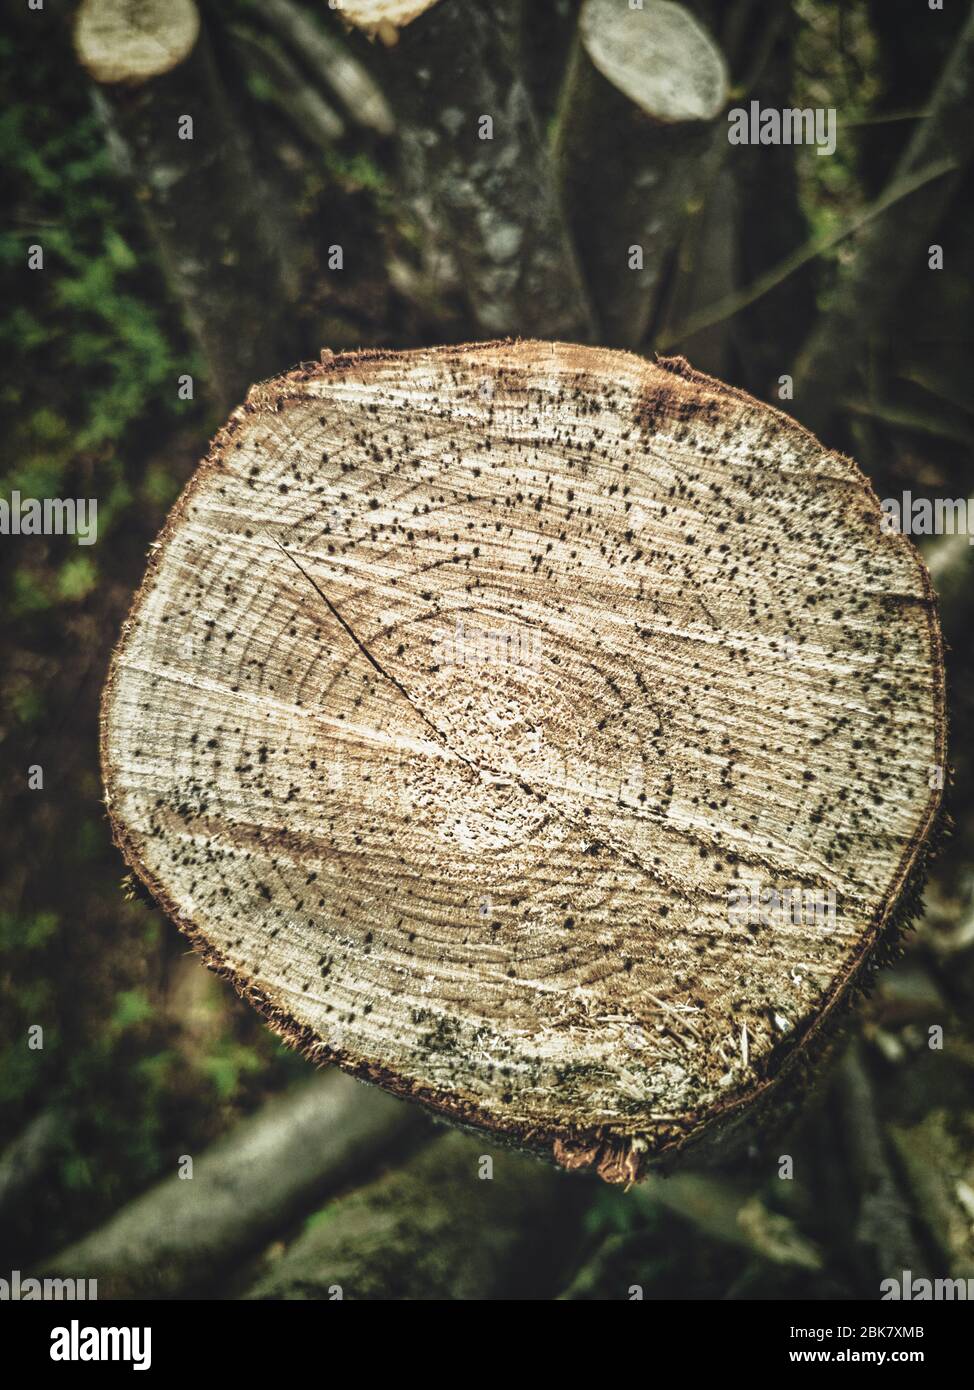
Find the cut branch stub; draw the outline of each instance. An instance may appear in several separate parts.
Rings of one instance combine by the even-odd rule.
[[[103,84],[139,84],[168,73],[189,57],[197,42],[200,30],[199,12],[193,0],[83,0],[75,20],[75,43],[80,58],[92,79]]]
[[[727,100],[728,76],[723,57],[712,39],[684,6],[665,0],[650,0],[640,9],[632,9],[616,0],[585,0],[579,20],[581,37],[587,53],[598,70],[617,88],[653,119],[665,123],[714,120]]]
[[[198,946],[296,1044],[439,1112],[621,1181],[675,1147],[747,1125],[828,1026],[841,1002],[907,913],[939,805],[944,732],[939,630],[927,574],[909,540],[882,530],[879,504],[859,470],[782,415],[674,360],[654,365],[622,352],[521,341],[333,357],[252,389],[168,519],[115,656],[103,702],[102,753],[108,808],[125,857]]]

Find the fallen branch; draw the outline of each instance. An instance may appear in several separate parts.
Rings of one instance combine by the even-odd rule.
[[[109,1222],[47,1261],[47,1272],[75,1278],[97,1278],[100,1298],[174,1297],[207,1287],[331,1191],[364,1175],[379,1157],[423,1132],[423,1116],[379,1092],[333,1072],[314,1079],[264,1106],[196,1160],[192,1178],[170,1177],[117,1213]]]
[[[405,1166],[325,1208],[249,1292],[250,1299],[440,1300],[445,1301],[551,1296],[581,1234],[580,1218],[592,1195],[589,1185],[507,1151],[485,1154],[483,1143],[455,1133],[439,1139]],[[490,1159],[492,1176],[485,1177],[484,1159]]]
[[[838,1112],[841,1117],[849,1172],[853,1173],[858,1197],[858,1209],[854,1233],[855,1246],[866,1277],[884,1278],[898,1276],[906,1269],[920,1276],[933,1273],[927,1253],[921,1249],[914,1233],[911,1217],[912,1202],[908,1199],[893,1166],[892,1154],[877,1112],[874,1090],[860,1044],[853,1042],[840,1065],[836,1078]]]
[[[40,1112],[3,1151],[0,1157],[0,1228],[7,1226],[14,1218],[18,1207],[31,1192],[49,1176],[57,1158],[68,1121],[64,1112],[56,1107]]]

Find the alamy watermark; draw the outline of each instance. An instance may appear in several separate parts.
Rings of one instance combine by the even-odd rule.
[[[914,498],[910,491],[904,491],[901,498],[886,498],[881,503],[882,520],[881,527],[884,532],[911,535],[967,535],[969,544],[974,545],[974,503],[966,499],[937,498],[932,501],[925,498]]]
[[[511,666],[536,672],[541,668],[541,639],[537,629],[508,629],[464,628],[462,621],[458,620],[452,633],[437,629],[433,634],[433,661],[440,668],[469,667],[481,665],[500,667]]]
[[[759,101],[753,99],[747,108],[737,107],[728,112],[728,142],[737,145],[815,145],[817,155],[831,155],[835,153],[837,136],[837,113],[835,108],[762,108]]]
[[[84,1326],[75,1318],[66,1326],[58,1326],[51,1330],[50,1360],[57,1361],[89,1362],[94,1361],[130,1361],[134,1371],[148,1370],[151,1366],[151,1326]]]
[[[880,1301],[961,1301],[974,1300],[974,1278],[915,1278],[910,1270],[903,1270],[900,1275],[883,1279],[880,1284]]]
[[[0,1301],[97,1301],[97,1279],[82,1279],[23,1276],[19,1270],[13,1270],[8,1278],[0,1278]]]
[[[97,539],[97,499],[25,498],[15,489],[8,500],[0,497],[0,535],[74,535],[79,545],[92,545]]]
[[[728,921],[730,925],[750,927],[791,925],[800,926],[815,926],[827,932],[835,929],[837,917],[837,897],[834,889],[789,887],[778,888],[752,884],[734,886],[728,890]]]

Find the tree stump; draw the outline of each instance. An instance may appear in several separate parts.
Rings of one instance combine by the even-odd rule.
[[[728,148],[717,118],[727,101],[729,79],[724,59],[716,44],[687,8],[666,0],[647,0],[644,8],[632,9],[616,0],[585,0],[580,13],[577,37],[561,94],[553,144],[560,185],[581,259],[588,272],[604,341],[623,347],[637,347],[644,341],[659,307],[676,247],[685,232],[695,198],[702,201]]]
[[[451,1118],[621,1182],[679,1150],[748,1129],[797,1073],[911,911],[941,799],[945,751],[941,647],[933,591],[913,544],[885,530],[879,504],[861,472],[785,416],[675,359],[653,363],[616,351],[524,341],[334,356],[255,387],[221,432],[166,523],[114,657],[102,705],[102,753],[107,805],[123,855],[199,949],[295,1045]]]
[[[194,0],[83,0],[75,16],[74,41],[78,60],[91,79],[119,162],[131,180],[169,281],[208,365],[211,393],[224,411],[239,401],[249,382],[297,359],[299,349],[291,309],[298,287],[288,255],[284,213],[271,207],[249,141],[223,85]]]

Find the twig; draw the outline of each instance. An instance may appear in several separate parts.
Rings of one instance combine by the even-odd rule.
[[[735,315],[767,294],[808,263],[836,246],[884,213],[896,203],[925,185],[955,169],[954,161],[946,160],[930,166],[916,175],[891,186],[870,206],[849,218],[842,227],[824,237],[818,236],[811,239],[749,285],[660,334],[655,344],[656,349],[663,352],[699,332]]]
[[[343,136],[345,128],[342,118],[317,90],[306,83],[297,69],[273,41],[258,37],[237,25],[230,26],[230,34],[235,44],[241,49],[255,71],[270,83],[272,100],[296,129],[318,146],[328,150]]]
[[[394,115],[381,90],[371,76],[341,42],[328,33],[290,0],[262,0],[256,11],[256,16],[284,42],[305,66],[327,84],[355,121],[383,136],[390,136],[395,130]]]

